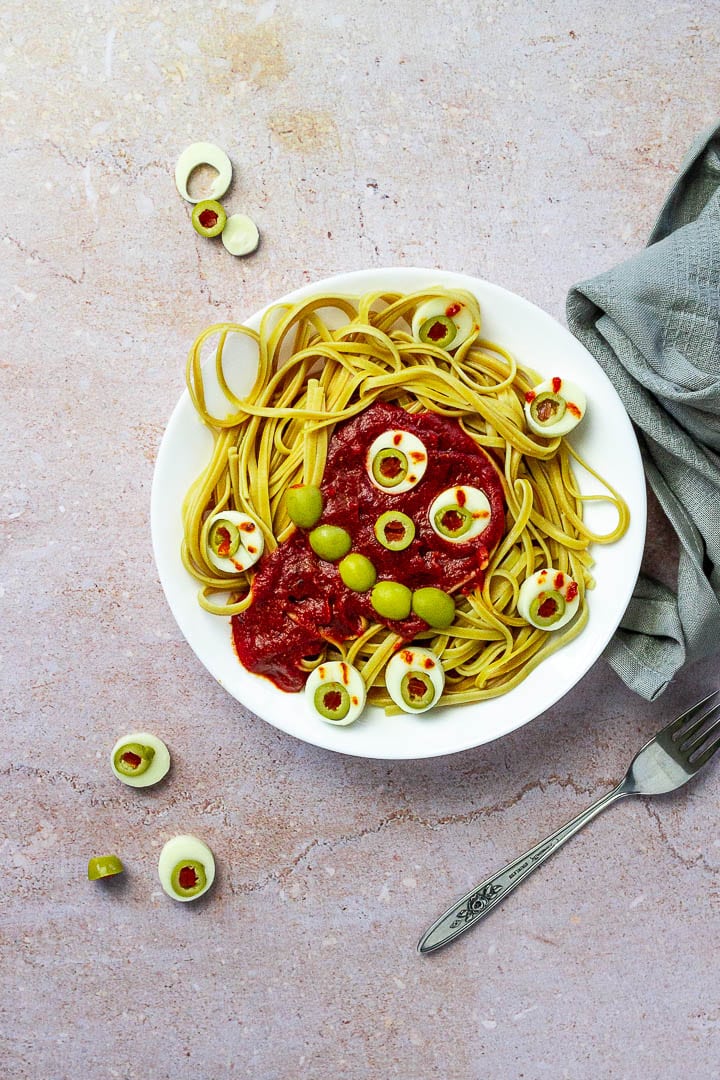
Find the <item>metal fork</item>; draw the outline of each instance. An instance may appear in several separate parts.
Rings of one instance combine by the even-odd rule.
[[[505,899],[507,895],[585,825],[614,802],[628,795],[657,795],[675,790],[692,778],[711,758],[720,746],[720,701],[707,708],[708,704],[720,691],[714,691],[665,727],[636,754],[625,776],[617,786],[576,817],[528,851],[474,888],[454,904],[431,926],[418,943],[418,951],[422,954],[430,953],[450,943],[475,924]]]

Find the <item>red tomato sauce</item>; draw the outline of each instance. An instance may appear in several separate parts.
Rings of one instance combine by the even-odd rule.
[[[376,403],[357,417],[337,427],[331,439],[321,489],[325,506],[319,524],[341,525],[352,537],[352,549],[371,559],[379,580],[400,581],[412,590],[431,585],[450,592],[481,586],[489,555],[505,530],[505,511],[502,487],[495,466],[454,420],[429,412],[413,414],[388,403]],[[339,643],[359,636],[369,622],[381,622],[407,642],[428,625],[414,614],[400,621],[380,618],[371,605],[370,592],[358,593],[346,588],[335,564],[321,559],[310,548],[307,531],[297,530],[288,540],[262,559],[252,585],[252,602],[246,611],[232,617],[233,642],[240,661],[249,671],[266,676],[283,691],[299,691],[307,675],[299,666],[303,658],[316,655],[326,642]],[[369,479],[366,464],[367,451],[378,434],[395,429],[409,431],[423,441],[429,456],[425,474],[416,486],[407,491],[378,490]],[[452,543],[434,533],[427,513],[436,495],[456,484],[482,488],[490,502],[491,516],[485,531],[464,543]],[[373,528],[378,517],[389,510],[401,511],[413,520],[416,532],[411,544],[402,551],[388,550],[378,542]]]

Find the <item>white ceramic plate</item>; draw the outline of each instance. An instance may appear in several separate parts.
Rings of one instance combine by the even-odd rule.
[[[229,620],[208,614],[197,603],[197,585],[181,565],[181,502],[189,485],[210,457],[212,436],[198,418],[186,391],[171,416],[158,454],[152,490],[151,518],[153,546],[162,586],[181,631],[204,666],[230,694],[270,724],[309,743],[352,755],[388,759],[413,759],[453,753],[496,739],[533,719],[573,688],[600,655],[623,615],[637,578],[644,545],[646,504],[643,467],[631,423],[613,386],[588,352],[567,330],[531,303],[499,287],[469,276],[432,270],[395,268],[359,271],[338,276],[302,288],[281,299],[293,302],[318,292],[335,292],[353,297],[372,290],[409,292],[436,285],[473,291],[481,304],[484,336],[505,346],[523,363],[545,375],[571,378],[586,388],[589,408],[586,417],[570,438],[575,448],[626,498],[631,510],[631,526],[619,543],[594,547],[596,587],[589,595],[590,619],[579,637],[548,658],[517,687],[502,697],[473,705],[446,707],[421,716],[387,716],[379,709],[370,707],[355,725],[337,729],[307,714],[303,695],[288,695],[241,667],[232,648]],[[613,510],[588,504],[585,518],[592,529],[607,530],[614,524]],[[584,493],[599,489],[591,476],[580,477]],[[261,313],[248,318],[240,311],[237,319],[257,329]],[[246,370],[242,382],[250,387],[253,373]],[[228,723],[236,722],[228,707]]]

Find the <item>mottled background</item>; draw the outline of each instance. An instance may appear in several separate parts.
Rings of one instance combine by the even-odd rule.
[[[652,707],[634,698],[601,661],[559,706],[500,742],[450,758],[397,764],[343,758],[297,742],[247,714],[205,673],[179,635],[160,589],[151,554],[148,509],[154,455],[181,387],[188,343],[211,321],[242,317],[304,281],[367,265],[424,265],[476,273],[522,294],[562,320],[567,287],[638,251],[692,138],[718,116],[719,2],[680,3],[349,2],[172,3],[5,0],[0,31],[2,280],[0,560],[3,710],[2,769],[2,1076],[42,1080],[191,1078],[477,1080],[720,1077],[718,770],[675,797],[623,803],[591,826],[478,929],[430,959],[413,952],[418,935],[451,899],[597,797],[620,775],[637,745],[718,676],[712,662],[686,671]],[[203,138],[227,148],[236,168],[228,206],[256,218],[264,240],[256,256],[241,261],[195,236],[173,182],[174,161],[186,144]],[[214,891],[196,905],[175,905],[160,892],[154,865],[162,842],[177,831],[198,832],[215,850],[220,872]],[[139,794],[114,782],[105,761],[116,735],[144,725],[167,738],[175,763],[167,783]],[[653,507],[647,563],[660,577],[673,578],[675,545]],[[125,858],[128,874],[102,887],[84,881],[87,856],[111,850]]]

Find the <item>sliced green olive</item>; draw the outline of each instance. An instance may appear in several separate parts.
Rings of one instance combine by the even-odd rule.
[[[463,535],[470,529],[473,521],[472,512],[456,503],[450,503],[440,508],[435,514],[434,521],[436,529],[440,534],[454,539]]]
[[[323,508],[323,498],[320,489],[314,485],[306,484],[300,484],[289,488],[286,494],[286,506],[288,514],[292,522],[299,527],[309,529],[313,527],[321,517]]]
[[[338,567],[339,574],[346,587],[357,592],[365,592],[373,586],[378,578],[375,568],[370,560],[360,553],[351,553],[344,557]]]
[[[380,486],[387,488],[395,487],[405,479],[409,469],[407,457],[402,451],[389,446],[378,451],[373,458],[371,465],[373,477]]]
[[[351,537],[344,528],[332,525],[322,525],[315,528],[309,535],[309,542],[314,552],[322,559],[333,562],[343,558],[351,549]]]
[[[387,511],[378,518],[374,527],[375,536],[381,545],[387,549],[397,551],[406,549],[415,537],[415,526],[411,518],[399,511]]]
[[[565,600],[561,593],[555,590],[547,590],[538,594],[530,604],[529,612],[531,620],[538,626],[542,628],[549,627],[556,623],[563,616],[566,606]]]
[[[371,602],[376,612],[383,617],[394,620],[402,620],[410,614],[412,598],[411,590],[401,583],[392,581],[380,581],[374,586],[371,596]]]
[[[419,339],[424,343],[435,345],[441,348],[447,348],[455,338],[457,333],[457,328],[453,320],[446,316],[438,315],[426,319],[419,328]]]
[[[416,709],[425,709],[435,700],[436,691],[432,681],[428,675],[418,670],[410,670],[403,676],[400,687],[400,691],[403,701],[410,707]]]
[[[155,751],[153,747],[136,743],[126,743],[118,748],[115,752],[113,762],[115,769],[124,776],[139,776],[147,771],[155,755]]]
[[[203,200],[195,205],[192,212],[192,225],[201,236],[212,238],[222,233],[227,221],[226,213],[221,203],[215,200]]]
[[[560,395],[550,391],[545,391],[537,395],[530,404],[530,413],[537,424],[554,424],[562,418],[566,411],[566,401]]]
[[[241,542],[240,532],[236,524],[225,518],[218,518],[211,526],[208,537],[209,548],[219,557],[224,558],[231,558],[237,551]]]
[[[205,889],[207,882],[205,868],[202,862],[190,859],[181,861],[173,868],[170,880],[171,887],[178,897],[194,897]]]
[[[94,857],[89,860],[87,874],[89,880],[97,880],[115,875],[123,872],[124,868],[122,861],[116,855],[107,855],[109,856]]]
[[[412,611],[429,624],[429,626],[442,629],[451,625],[455,616],[455,602],[451,595],[438,588],[432,587],[424,587],[413,592],[412,601]]]
[[[349,693],[345,686],[338,682],[324,682],[316,689],[313,700],[315,708],[322,717],[329,720],[338,721],[342,720],[349,711],[351,702]]]

